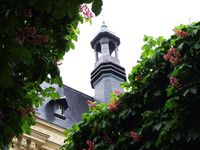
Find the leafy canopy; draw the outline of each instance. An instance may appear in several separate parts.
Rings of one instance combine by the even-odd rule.
[[[61,0],[57,1],[49,0],[28,0],[24,1],[18,0],[0,0],[0,149],[1,149],[10,142],[13,136],[17,136],[25,132],[30,133],[30,126],[34,124],[34,107],[41,105],[44,97],[51,97],[52,100],[58,97],[58,96],[51,87],[43,90],[40,86],[44,81],[48,83],[55,83],[61,86],[62,82],[60,76],[58,67],[59,61],[63,59],[64,54],[74,47],[73,41],[77,41],[77,36],[79,33],[78,24],[90,19],[84,17],[84,15],[88,16],[88,11],[83,15],[79,13],[80,5],[86,3],[92,3],[92,10],[97,15],[101,12],[102,0]]]
[[[148,36],[144,36],[145,45],[142,48],[143,52],[137,66],[133,67],[132,71],[129,75],[129,82],[122,84],[128,90],[124,94],[112,95],[111,103],[107,104],[98,104],[90,105],[89,113],[83,114],[83,121],[79,124],[74,125],[71,129],[66,130],[66,139],[63,149],[72,150],[82,149],[99,150],[105,149],[110,150],[120,150],[118,149],[128,150],[132,149],[137,150],[182,150],[195,149],[200,146],[200,71],[200,22],[187,25],[181,25],[174,28],[175,34],[168,39],[164,39],[162,36],[155,38]]]

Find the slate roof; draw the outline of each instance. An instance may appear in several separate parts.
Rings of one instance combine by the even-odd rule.
[[[82,119],[82,113],[87,112],[88,112],[88,106],[86,102],[89,98],[89,100],[93,100],[93,98],[92,97],[87,95],[68,86],[64,85],[62,86],[64,87],[60,88],[59,87],[54,85],[55,89],[57,90],[61,97],[61,100],[56,101],[52,101],[48,99],[44,101],[42,106],[40,106],[37,110],[38,116],[39,118],[63,128],[70,128],[73,124],[81,121]],[[60,116],[55,113],[55,110],[58,108],[55,108],[57,104],[65,105],[63,106],[67,109],[64,112],[63,116]],[[48,86],[47,84],[45,84],[41,86],[45,87],[44,86],[44,85]]]

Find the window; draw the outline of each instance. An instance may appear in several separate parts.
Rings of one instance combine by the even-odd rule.
[[[57,109],[55,113],[56,113],[63,116],[64,115],[64,111],[65,111],[63,106],[60,104],[58,104],[57,107]]]
[[[68,107],[68,105],[65,97],[54,101],[54,116],[59,117],[57,118],[65,119],[66,117],[65,116],[65,112]]]
[[[55,116],[61,119],[65,119],[66,117],[64,115],[65,109],[66,109],[63,105],[59,104],[55,104],[56,106],[55,107],[55,111],[54,116]]]

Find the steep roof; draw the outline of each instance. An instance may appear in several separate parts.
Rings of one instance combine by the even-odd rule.
[[[61,97],[61,99],[59,100],[52,100],[46,99],[43,103],[37,110],[38,116],[39,118],[63,128],[70,128],[73,124],[81,121],[82,119],[82,115],[84,112],[88,112],[88,106],[86,102],[88,99],[93,100],[93,97],[87,95],[68,86],[64,85],[63,86],[62,88],[57,87],[57,89],[56,89],[59,93]],[[63,114],[64,115],[59,115],[56,113],[57,107],[58,104],[63,105],[65,109],[66,108]]]

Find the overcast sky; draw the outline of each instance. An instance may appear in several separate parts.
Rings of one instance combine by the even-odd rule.
[[[90,42],[99,31],[102,24],[104,18],[105,22],[108,27],[108,29],[115,33],[120,39],[121,43],[119,47],[119,58],[122,66],[125,67],[127,76],[130,72],[133,66],[136,65],[141,53],[141,48],[143,44],[143,36],[146,35],[157,37],[161,35],[167,38],[173,33],[172,29],[176,26],[182,24],[187,24],[194,21],[200,21],[200,0],[104,0],[103,10],[101,15],[92,19],[92,26],[88,23],[79,26],[80,34],[78,38],[78,41],[75,45],[75,50],[72,50],[65,54],[64,60],[62,61],[63,63],[60,67],[62,79],[64,84],[91,96],[94,96],[94,91],[91,87],[90,82],[90,74],[94,68],[95,58],[94,51],[91,47]]]

